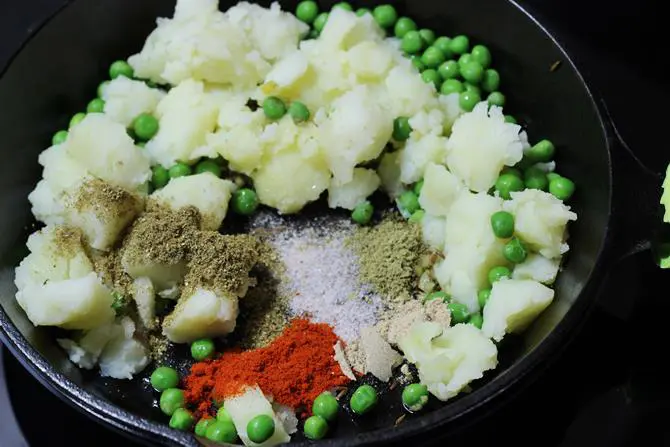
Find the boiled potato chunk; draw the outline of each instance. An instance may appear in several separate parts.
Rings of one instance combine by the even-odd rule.
[[[328,203],[330,208],[336,208],[338,207],[352,210],[360,203],[375,191],[376,191],[380,184],[380,180],[377,174],[372,170],[361,168],[355,168],[352,181],[339,186],[333,179],[328,190]]]
[[[473,246],[489,247],[496,238],[492,230],[490,220],[491,215],[502,209],[503,200],[483,193],[473,194],[466,190],[457,196],[453,203],[447,216],[446,239],[447,247],[466,244]]]
[[[511,193],[512,200],[505,203],[505,209],[515,215],[515,233],[534,250],[548,258],[555,258],[568,251],[568,245],[565,241],[567,222],[577,220],[577,215],[561,201],[549,193],[534,189],[528,189],[523,191]]]
[[[435,163],[440,164],[444,162],[446,155],[447,139],[438,135],[430,134],[424,136],[418,139],[412,134],[400,156],[400,167],[401,171],[400,176],[401,181],[406,184],[411,184],[420,180],[429,163]]]
[[[464,189],[463,184],[443,166],[431,162],[426,167],[423,179],[424,183],[419,198],[419,202],[422,208],[428,213],[435,216],[441,216],[446,217],[452,204]]]
[[[137,116],[143,113],[152,114],[165,94],[159,89],[148,87],[145,82],[129,79],[123,75],[111,80],[104,90],[102,98],[105,102],[104,110],[105,114],[115,121],[129,128]]]
[[[131,295],[136,304],[137,311],[141,321],[145,328],[152,329],[156,326],[155,315],[155,306],[156,302],[155,295],[155,291],[152,283],[150,279],[146,277],[141,277],[134,280],[131,286]]]
[[[425,214],[421,221],[421,231],[423,242],[430,248],[441,251],[444,250],[446,220],[442,217],[438,217],[431,214]]]
[[[172,179],[164,188],[158,190],[151,195],[151,199],[170,207],[175,211],[186,206],[193,206],[198,209],[202,217],[202,230],[218,230],[227,214],[228,206],[231,196],[236,187],[234,183],[228,180],[221,179],[208,172],[199,174]]]
[[[365,80],[376,80],[383,79],[387,73],[392,63],[392,55],[387,46],[383,44],[368,40],[360,43],[351,48],[347,53],[349,65],[358,78]]]
[[[114,323],[109,323],[97,327],[85,332],[82,336],[75,340],[69,339],[57,339],[58,344],[67,352],[71,361],[80,367],[86,369],[91,369],[95,367],[102,352],[105,347],[112,338],[118,334],[118,326]]]
[[[357,44],[366,41],[380,41],[384,36],[383,31],[375,22],[371,16],[365,15],[362,17],[358,17],[352,12],[338,8],[331,11],[326,25],[322,31],[319,42],[330,49],[348,50]]]
[[[260,202],[276,209],[280,212],[286,214],[298,212],[307,204],[318,199],[322,192],[326,190],[330,183],[330,174],[327,168],[317,159],[311,159],[305,160],[300,153],[293,151],[287,151],[278,154],[273,157],[252,175],[254,183]]]
[[[163,334],[171,341],[175,343],[187,343],[201,338],[222,336],[228,334],[234,330],[239,310],[237,296],[224,296],[202,288],[197,288],[196,290],[181,297],[175,309],[163,322]]]
[[[116,334],[105,347],[100,356],[99,361],[100,370],[103,377],[109,377],[117,379],[131,379],[136,374],[142,371],[149,364],[148,350],[140,341],[134,338],[135,328],[135,323],[128,317],[124,317],[116,327]]]
[[[272,446],[288,442],[290,441],[290,437],[286,432],[282,423],[274,412],[271,404],[258,387],[254,384],[246,388],[242,394],[233,397],[229,397],[224,400],[224,406],[230,415],[237,430],[239,436],[245,446]],[[247,426],[251,419],[260,415],[266,415],[272,417],[275,423],[275,430],[273,436],[261,444],[252,443],[247,434]]]
[[[389,153],[385,153],[382,157],[377,171],[381,181],[384,190],[391,198],[395,198],[401,194],[404,189],[400,180],[400,162],[401,150]]]
[[[55,281],[50,281],[43,284],[31,284],[18,291],[16,295],[17,301],[35,326],[56,326],[67,329],[87,330],[112,321],[115,314],[111,306],[114,300],[110,290],[102,284],[102,280],[92,272],[80,278]]]
[[[500,172],[505,165],[511,166],[519,162],[523,156],[523,147],[519,137],[519,126],[514,124],[506,123],[500,107],[489,107],[488,102],[484,101],[476,106],[472,112],[460,116],[453,125],[452,132],[447,145],[448,150],[447,164],[451,172],[461,179],[469,189],[478,192],[486,192],[493,186]]]
[[[538,282],[531,280],[504,280],[494,283],[489,300],[484,308],[483,316],[484,322],[481,330],[489,337],[496,341],[501,341],[506,333],[517,333],[523,331],[543,310],[547,308],[554,298],[554,291]]]
[[[554,258],[550,259],[538,254],[530,253],[524,262],[516,265],[512,273],[512,278],[519,280],[529,279],[548,285],[553,284],[559,271],[560,262],[560,258]]]
[[[393,118],[400,116],[412,117],[424,109],[434,107],[437,103],[437,97],[435,88],[433,84],[424,82],[421,76],[413,66],[407,65],[399,65],[392,68],[383,83],[388,91]]]
[[[295,89],[300,87],[300,83],[308,73],[310,68],[310,64],[304,53],[299,51],[295,51],[282,59],[276,64],[273,67],[266,77],[265,83],[260,89],[267,95],[280,95],[284,96],[289,95],[291,96]]]
[[[445,401],[457,395],[471,382],[482,377],[484,372],[497,367],[497,349],[493,342],[486,337],[481,330],[470,324],[458,324],[449,328],[434,322],[419,322],[414,324],[410,331],[399,340],[399,346],[408,360],[416,365],[419,372],[420,382],[428,387],[429,391],[440,400]]]

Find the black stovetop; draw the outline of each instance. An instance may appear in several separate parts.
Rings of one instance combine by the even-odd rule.
[[[618,263],[610,274],[601,295],[602,305],[597,308],[566,352],[547,372],[502,410],[448,442],[452,445],[487,446],[493,443],[555,447],[612,447],[640,445],[670,446],[670,381],[661,365],[668,352],[668,337],[664,319],[670,312],[670,300],[659,291],[670,278],[670,272],[660,270],[653,264],[650,253],[642,253]],[[654,112],[670,103],[670,83],[662,64],[667,48],[663,44],[660,15],[655,10],[655,0],[639,1],[620,5],[604,0],[527,0],[522,3],[531,7],[540,21],[549,26],[572,56],[595,91],[604,97],[621,133],[638,157],[656,172],[663,172],[670,159],[670,148],[659,132],[666,127],[664,114]],[[4,373],[10,401],[9,407],[0,407],[0,447],[19,447],[12,420],[7,418],[8,410],[12,409],[18,425],[29,445],[38,446],[66,441],[72,447],[95,444],[135,446],[132,442],[88,419],[49,393],[18,364],[7,351],[3,350]],[[0,66],[43,13],[63,0],[37,0],[22,2],[0,1],[0,28],[6,36],[0,44]]]

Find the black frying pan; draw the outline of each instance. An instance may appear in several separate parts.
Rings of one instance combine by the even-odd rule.
[[[609,267],[625,254],[649,248],[652,224],[659,219],[656,205],[660,192],[660,178],[642,167],[617,136],[576,68],[554,38],[522,8],[507,0],[454,0],[447,2],[418,0],[394,3],[402,13],[442,35],[466,34],[491,48],[509,102],[505,110],[518,118],[533,139],[549,138],[557,144],[560,172],[574,180],[579,190],[571,202],[580,219],[570,227],[570,254],[556,285],[556,300],[522,337],[511,338],[501,348],[499,368],[477,384],[473,392],[409,418],[394,429],[394,423],[400,413],[398,390],[389,393],[371,418],[354,422],[343,416],[326,445],[390,444],[438,437],[497,408],[534,377],[559,354],[584,321],[597,298],[598,289]],[[70,116],[83,109],[105,74],[110,62],[137,52],[159,16],[170,16],[175,2],[162,0],[73,0],[53,17],[20,50],[0,78],[0,135],[6,162],[0,165],[0,235],[1,274],[0,279],[0,338],[32,374],[50,390],[80,410],[118,430],[151,444],[198,445],[194,436],[169,429],[146,379],[153,367],[149,366],[142,377],[131,382],[103,379],[73,366],[55,342],[55,330],[33,327],[14,300],[13,270],[25,253],[25,241],[33,222],[27,198],[41,174],[36,155],[48,146],[53,132],[66,126]],[[172,354],[176,367],[187,368],[187,351],[182,347]],[[634,178],[617,178],[623,164],[631,165]],[[294,10],[296,2],[282,2],[285,9]],[[221,1],[221,8],[231,7],[234,2]],[[355,6],[370,6],[377,2],[360,2]],[[558,61],[562,62],[557,70],[549,70]]]

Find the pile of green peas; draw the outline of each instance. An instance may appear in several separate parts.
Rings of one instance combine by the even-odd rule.
[[[463,304],[453,301],[451,296],[445,292],[441,291],[434,291],[425,295],[423,298],[424,303],[434,300],[439,300],[446,304],[451,314],[451,324],[469,323],[480,329],[481,329],[483,322],[483,318],[481,312],[471,313],[468,308],[468,307]]]

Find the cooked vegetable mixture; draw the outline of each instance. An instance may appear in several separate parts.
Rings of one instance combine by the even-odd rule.
[[[29,196],[35,218],[45,225],[28,238],[29,254],[16,269],[17,301],[35,326],[57,326],[72,333],[58,341],[76,365],[115,379],[131,379],[154,362],[150,382],[169,426],[216,442],[273,445],[288,442],[299,427],[308,440],[332,436],[338,417],[360,418],[379,409],[388,382],[402,387],[402,406],[408,413],[421,412],[431,399],[446,401],[460,394],[498,364],[498,345],[507,334],[523,331],[554,300],[553,284],[568,248],[566,226],[578,218],[566,203],[575,192],[575,183],[555,172],[554,154],[561,148],[546,138],[533,142],[513,116],[505,115],[504,85],[488,47],[465,36],[438,36],[387,4],[368,9],[341,2],[328,11],[313,1],[301,1],[293,13],[243,2],[221,13],[216,0],[177,0],[173,18],[160,18],[138,54],[110,63],[109,74],[83,112],[76,113],[39,156],[44,175]],[[162,362],[162,354],[174,344],[189,344],[193,365],[186,376]],[[290,219],[316,201],[333,210],[308,224]]]

